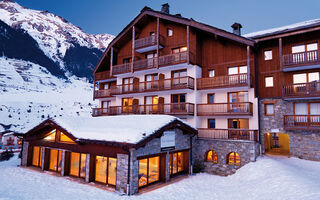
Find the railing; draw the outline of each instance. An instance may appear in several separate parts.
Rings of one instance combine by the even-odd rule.
[[[203,104],[198,104],[197,107],[197,115],[200,116],[220,115],[252,115],[253,113],[253,104],[249,102],[240,102],[236,103],[223,103]]]
[[[105,71],[103,72],[97,72],[94,74],[95,78],[95,81],[103,80],[111,78],[110,73],[110,71]]]
[[[109,97],[113,95],[117,94],[117,92],[116,88],[112,87],[111,89],[97,90],[94,91],[94,98],[102,98]]]
[[[310,51],[298,53],[294,53],[285,55],[283,55],[283,68],[289,68],[297,65],[301,65],[310,63],[319,62],[320,60],[319,54],[319,50],[313,50],[315,51]]]
[[[296,98],[314,97],[320,97],[320,82],[309,82],[311,83],[292,84],[288,85],[284,85],[282,88],[282,96],[285,98]]]
[[[158,64],[158,59],[156,58],[150,58],[148,59],[138,60],[134,62],[134,69],[135,71],[140,70],[147,69],[156,68]]]
[[[152,36],[147,37],[135,40],[135,48],[137,49],[150,46],[157,45],[157,39],[156,35],[152,35]],[[161,35],[159,35],[159,44],[162,44],[164,40],[164,37]]]
[[[234,140],[239,140],[258,141],[258,130],[238,129],[219,129],[203,128],[199,128],[198,131],[198,137],[200,138],[211,139],[215,139]]]
[[[197,89],[208,89],[217,88],[230,87],[234,87],[247,86],[248,84],[248,74],[237,74],[237,75],[217,76],[218,77],[201,78],[197,79]]]
[[[169,104],[148,104],[142,105],[120,106],[111,106],[108,108],[93,108],[92,116],[116,115],[131,114],[158,114],[179,115],[193,115],[194,113],[194,104],[190,103],[171,103]]]
[[[188,60],[188,51],[186,51],[184,52],[172,54],[167,55],[159,57],[159,65],[162,66],[177,64],[187,62]],[[195,59],[193,57],[193,55],[190,51],[189,54],[189,59],[191,60]]]
[[[121,64],[112,66],[112,74],[119,74],[131,72],[131,68],[132,64],[130,63],[123,63],[125,64]]]
[[[284,128],[287,129],[320,129],[320,115],[285,115],[284,118]]]

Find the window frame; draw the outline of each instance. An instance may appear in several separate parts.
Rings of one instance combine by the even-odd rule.
[[[213,69],[209,69],[208,72],[208,77],[212,78],[215,77],[215,70]],[[213,72],[213,76],[210,76],[210,72]]]
[[[271,49],[266,49],[263,51],[264,55],[264,61],[268,61],[273,60],[273,50]],[[271,52],[271,58],[267,59],[266,56],[266,54],[267,52]]]
[[[241,156],[236,152],[234,151],[227,154],[227,164],[231,166],[241,166]],[[230,156],[231,154],[235,154],[234,155],[233,163],[230,163]],[[239,163],[235,162],[237,161],[236,156],[236,155],[238,155],[240,159],[240,162]]]
[[[215,129],[216,127],[216,119],[214,118],[208,118],[207,120],[208,124],[207,122],[208,129]],[[210,120],[214,120],[214,128],[211,128],[210,125]]]
[[[167,28],[167,35],[168,37],[172,37],[173,35],[173,29],[171,28]]]
[[[208,93],[207,96],[207,104],[213,104],[215,103],[215,93]],[[214,102],[212,103],[210,101],[210,96],[214,96],[213,97]]]
[[[264,106],[264,112],[265,116],[274,116],[275,114],[275,107],[274,103],[265,103]],[[268,105],[272,105],[273,107],[273,113],[269,114],[268,112],[267,114],[267,107]]]
[[[213,150],[212,149],[208,150],[205,154],[205,160],[206,162],[215,163],[217,164],[218,162],[218,154]],[[211,151],[214,158],[217,158],[215,159],[209,160],[208,157],[208,155]]]
[[[273,88],[274,86],[274,76],[272,75],[268,76],[266,76],[264,77],[265,85],[264,83],[265,87],[266,88]],[[272,78],[272,86],[267,86],[267,80],[268,78]]]

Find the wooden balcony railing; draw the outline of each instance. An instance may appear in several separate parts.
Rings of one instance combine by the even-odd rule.
[[[184,52],[172,54],[167,55],[159,57],[159,65],[162,66],[171,65],[175,64],[184,63],[188,61],[188,54],[189,52],[189,57],[190,61],[194,60],[194,57],[192,53],[187,51]]]
[[[197,79],[197,89],[201,90],[202,89],[222,88],[225,87],[236,87],[247,86],[248,84],[248,74],[237,74],[237,75],[217,76],[218,77],[201,78]]]
[[[306,130],[304,129],[312,130],[314,129],[319,130],[320,128],[320,115],[285,115],[284,118],[284,128],[287,129],[293,129],[291,130],[299,129]]]
[[[112,78],[110,75],[110,71],[105,71],[103,72],[97,72],[94,74],[95,78],[95,81],[104,80]]]
[[[152,36],[147,37],[135,40],[135,49],[143,48],[145,47],[157,45],[157,39],[156,35],[152,35]],[[159,35],[159,44],[163,44],[164,38],[162,35]]]
[[[316,97],[320,97],[320,82],[309,82],[311,83],[292,84],[288,85],[284,85],[282,88],[282,96],[285,98],[305,98]]]
[[[156,68],[158,64],[158,59],[156,58],[150,58],[148,59],[138,60],[134,62],[134,71]]]
[[[320,51],[318,50],[313,50],[315,51],[310,51],[298,53],[294,53],[285,55],[283,55],[283,69],[293,67],[300,65],[304,65],[313,63],[320,62],[320,58],[319,55]]]
[[[119,74],[131,72],[131,68],[132,64],[130,63],[123,63],[125,64],[121,64],[112,66],[112,74]]]
[[[171,103],[169,104],[147,104],[143,105],[121,106],[111,106],[108,108],[93,108],[92,116],[116,115],[133,114],[158,114],[179,115],[193,115],[194,113],[194,104],[190,103]]]
[[[200,116],[220,115],[252,115],[253,113],[253,104],[249,102],[240,102],[236,103],[223,103],[203,104],[198,104],[197,107],[197,115]]]
[[[234,140],[239,140],[258,141],[258,130],[238,129],[219,129],[203,128],[199,128],[198,131],[198,136],[199,138],[212,139]]]

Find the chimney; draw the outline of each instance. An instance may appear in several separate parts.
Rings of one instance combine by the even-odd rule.
[[[170,4],[166,3],[162,5],[161,12],[165,12],[163,13],[169,14],[169,5]]]
[[[238,23],[235,22],[231,27],[233,28],[233,33],[240,36],[241,35],[241,31],[242,25]]]

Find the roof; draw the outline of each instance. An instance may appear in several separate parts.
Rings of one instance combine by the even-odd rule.
[[[237,42],[252,46],[254,46],[255,42],[254,40],[226,31],[222,29],[217,28],[204,23],[198,22],[191,18],[190,19],[182,17],[180,14],[175,15],[164,13],[165,12],[156,11],[148,7],[144,7],[141,11],[139,15],[138,15],[119,33],[109,44],[103,55],[98,63],[95,68],[93,73],[95,73],[98,68],[110,49],[126,32],[130,30],[132,26],[138,22],[143,16],[147,15],[152,16],[182,24],[187,25],[194,28],[210,33],[223,37],[224,37]]]
[[[261,38],[269,36],[281,34],[291,32],[309,28],[314,28],[312,27],[320,26],[320,19],[312,19],[314,20],[310,20],[297,23],[280,27],[269,29],[251,33],[245,34],[243,36],[248,38],[255,39]]]
[[[120,116],[94,117],[59,117],[53,118],[46,120],[37,126],[26,132],[26,135],[36,132],[40,126],[41,127],[45,126],[49,122],[53,123],[61,127],[65,131],[73,136],[79,141],[85,142],[94,141],[100,141],[112,143],[133,144],[138,144],[152,135],[156,133],[164,127],[172,123],[178,123],[186,126],[190,129],[195,133],[198,131],[195,128],[183,121],[176,117],[171,116],[167,115],[124,115]]]

